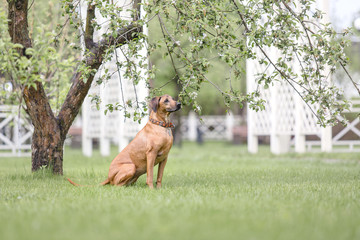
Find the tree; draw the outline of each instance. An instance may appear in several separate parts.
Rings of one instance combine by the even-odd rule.
[[[323,15],[319,10],[312,11],[313,0],[289,1],[258,0],[254,1],[214,0],[172,1],[156,0],[143,3],[139,0],[127,1],[121,6],[107,0],[76,1],[62,0],[62,10],[67,19],[62,26],[68,23],[76,29],[83,29],[82,33],[85,45],[82,53],[83,57],[71,77],[71,87],[57,115],[51,109],[39,68],[33,68],[31,63],[36,56],[28,30],[28,0],[8,0],[8,31],[15,50],[11,57],[19,64],[15,66],[3,65],[3,72],[27,72],[21,75],[21,82],[16,85],[22,96],[25,106],[34,126],[32,153],[32,170],[35,171],[44,166],[51,168],[55,174],[62,174],[63,146],[66,135],[83,102],[93,81],[95,74],[103,63],[109,60],[116,53],[115,49],[122,49],[127,59],[125,63],[118,62],[118,68],[125,68],[125,73],[136,84],[141,78],[139,72],[141,68],[147,67],[146,61],[138,58],[138,50],[146,45],[150,55],[163,47],[163,56],[169,60],[174,70],[174,77],[181,88],[179,97],[183,104],[191,105],[195,111],[200,112],[201,108],[197,102],[198,91],[206,84],[212,85],[223,97],[225,106],[229,107],[231,102],[235,102],[242,108],[245,101],[253,109],[257,111],[265,107],[258,91],[245,94],[234,86],[234,82],[243,77],[245,72],[243,61],[248,58],[257,59],[259,63],[274,70],[270,73],[266,72],[259,74],[257,82],[260,86],[268,87],[275,81],[287,81],[310,106],[315,103],[319,106],[316,113],[320,123],[324,125],[335,122],[336,117],[347,105],[346,101],[339,103],[342,99],[338,89],[327,82],[327,77],[339,66],[346,70],[347,59],[343,50],[347,43],[329,25],[319,22]],[[225,80],[228,86],[226,90],[207,77],[214,67],[213,60],[220,61],[227,66],[229,74]],[[156,21],[162,32],[162,38],[149,44],[142,32],[142,27],[151,21]],[[141,117],[146,109],[144,104],[123,102],[109,105],[109,110],[124,109],[128,105],[144,109],[135,111],[135,119]],[[96,21],[96,11],[107,20],[108,31],[103,33],[100,40],[94,41],[94,32],[102,27]],[[85,24],[82,22],[78,9],[81,4],[87,4]],[[270,46],[281,52],[281,57],[274,59],[267,52]],[[131,5],[129,19],[118,18],[125,10],[125,5]],[[290,64],[296,60],[301,67],[301,74],[295,73]],[[157,66],[152,66],[148,71],[149,80],[155,77]],[[141,5],[147,14],[144,18],[140,18]],[[105,80],[111,73],[107,72],[100,81]],[[358,84],[350,78],[359,93]],[[56,47],[48,49],[56,51]],[[155,93],[160,89],[153,89]]]
[[[87,94],[96,73],[102,63],[107,52],[112,46],[120,46],[138,37],[142,30],[142,26],[138,24],[139,1],[134,0],[133,5],[134,12],[132,21],[131,21],[116,29],[116,31],[106,35],[98,42],[94,42],[94,30],[95,26],[92,22],[95,18],[95,7],[97,3],[93,2],[89,2],[87,9],[86,25],[84,34],[85,49],[84,58],[81,65],[74,73],[71,79],[72,85],[65,99],[57,116],[55,116],[50,106],[48,98],[44,90],[43,83],[40,78],[31,79],[31,77],[38,74],[37,70],[28,65],[23,70],[30,69],[31,75],[20,86],[27,113],[28,113],[34,126],[34,131],[32,139],[32,170],[35,171],[43,167],[51,167],[53,172],[57,174],[63,174],[63,147],[66,135],[82,104]],[[29,35],[28,28],[28,12],[29,6],[27,0],[19,0],[17,1],[8,1],[8,29],[12,43],[22,45],[15,45],[19,50],[16,56],[24,62],[28,59],[32,59],[32,42]],[[69,1],[64,3],[64,9],[70,14],[75,14],[74,5]],[[102,4],[99,0],[97,4]]]

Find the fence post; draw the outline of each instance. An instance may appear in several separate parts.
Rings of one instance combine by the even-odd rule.
[[[295,113],[294,111],[295,120],[295,124],[294,128],[295,134],[295,152],[299,153],[303,153],[306,152],[306,138],[303,129],[303,123],[308,120],[304,118],[305,114],[304,112],[303,105],[303,101],[299,95],[294,93]],[[294,64],[294,71],[299,72],[301,71],[298,64]]]
[[[258,137],[255,133],[255,123],[256,119],[254,111],[250,109],[249,104],[247,104],[247,130],[248,128],[247,137],[247,144],[248,152],[252,153],[254,154],[258,152]],[[255,68],[256,64],[254,60],[248,59],[246,61],[246,79],[247,93],[253,92],[256,87],[255,74],[256,69]]]
[[[100,150],[101,156],[109,156],[110,154],[110,139],[105,136],[102,134],[101,133],[100,142]]]
[[[103,83],[103,84],[100,85],[100,95],[102,99],[100,105],[100,150],[101,156],[109,156],[110,154],[110,139],[106,131],[108,121],[108,117],[104,112],[106,107],[104,103],[108,102],[107,85]]]
[[[321,131],[321,151],[324,152],[331,152],[332,150],[332,129],[331,127],[327,127],[323,128],[322,126]]]
[[[258,137],[254,132],[254,128],[252,120],[255,118],[253,117],[248,116],[247,127],[248,125],[248,133],[247,138],[248,152],[249,152],[254,154],[258,152]],[[248,114],[255,114],[252,112],[248,112]]]
[[[331,152],[333,147],[332,144],[332,127],[324,127],[326,128],[321,127],[321,151],[324,152]],[[326,13],[330,13],[329,2],[328,0],[322,0],[318,1],[318,8],[322,11]],[[330,22],[330,19],[329,14],[324,14],[324,18],[320,19],[320,23],[325,23]],[[330,70],[329,66],[325,66],[325,68],[324,72],[328,72]],[[331,75],[330,75],[327,80],[327,81],[330,85],[331,82]]]
[[[197,121],[196,114],[192,111],[190,111],[188,117],[188,137],[190,141],[196,141],[197,133]]]
[[[12,154],[15,155],[17,154],[19,157],[21,151],[19,139],[19,128],[20,124],[21,124],[19,115],[17,114],[16,113],[15,108],[11,108],[11,115],[13,115],[14,126],[13,128],[14,144],[12,150]],[[18,149],[18,153],[17,151]]]
[[[234,116],[230,110],[227,115],[226,113],[226,138],[228,141],[232,141],[233,137],[233,133],[232,130],[233,132],[234,122]]]
[[[280,154],[288,152],[290,148],[290,135],[282,133],[279,129],[280,124],[279,121],[279,98],[281,85],[278,83],[279,84],[274,84],[274,85],[271,89],[271,122],[270,144],[270,148],[272,153],[275,154]]]
[[[82,151],[84,156],[91,157],[92,155],[92,139],[88,136],[89,134],[88,126],[89,124],[89,105],[89,100],[90,99],[86,98],[83,105],[82,110]]]
[[[128,143],[127,137],[126,139],[125,135],[125,117],[123,112],[120,112],[119,115],[118,132],[119,130],[118,145],[118,149],[120,153],[127,145]]]

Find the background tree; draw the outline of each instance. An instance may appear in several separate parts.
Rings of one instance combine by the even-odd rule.
[[[162,66],[156,73],[156,81],[153,82],[152,87],[172,94],[177,95],[181,92],[182,87],[179,81],[177,73],[182,74],[184,73],[185,69],[182,64],[178,59],[174,58],[174,65],[173,64],[169,56],[168,50],[164,41],[161,41],[166,33],[165,29],[173,29],[172,24],[168,23],[164,23],[166,28],[162,28],[158,20],[156,18],[149,22],[149,41],[150,45],[156,45],[160,46],[150,56],[150,64],[156,66]],[[227,108],[224,104],[222,95],[210,83],[205,81],[202,85],[196,99],[201,108],[202,115],[214,115],[225,114]],[[225,64],[219,57],[214,56],[211,60],[213,66],[206,75],[209,80],[215,83],[222,88],[227,88],[229,85],[229,81],[231,74],[231,70],[226,62]],[[244,96],[246,93],[246,79],[243,73],[238,79],[233,79],[232,87],[240,91]],[[191,39],[191,34],[189,32],[175,36],[177,41],[182,43],[182,48],[187,48],[192,44]],[[213,49],[207,49],[201,53],[202,58],[210,55],[208,50],[218,54],[217,48]],[[241,110],[235,103],[231,109],[235,113],[239,114]],[[245,59],[242,59],[240,64],[241,68],[245,68]],[[173,9],[171,12],[172,17],[176,19],[176,13]],[[181,113],[186,113],[189,109],[184,108]],[[173,66],[178,66],[177,67],[176,72]],[[246,37],[242,36],[240,37],[244,39]]]
[[[342,96],[341,91],[329,83],[329,76],[338,66],[344,69],[359,94],[359,84],[354,82],[348,74],[345,68],[348,60],[343,51],[348,42],[342,38],[349,32],[338,33],[333,30],[328,23],[322,23],[323,13],[312,6],[315,1],[285,1],[208,1],[174,2],[170,4],[158,0],[155,9],[158,21],[164,30],[164,36],[170,58],[178,60],[181,64],[173,64],[174,71],[178,74],[182,86],[189,89],[182,92],[187,100],[192,103],[195,110],[200,109],[196,101],[198,96],[197,92],[203,84],[210,84],[222,94],[226,107],[233,101],[241,105],[246,102],[255,110],[259,110],[264,107],[258,91],[247,94],[242,94],[235,88],[233,83],[244,75],[243,60],[248,58],[255,59],[266,69],[273,69],[270,73],[266,71],[258,75],[257,84],[268,88],[275,81],[284,81],[291,85],[313,110],[322,125],[336,123],[336,117],[347,105]],[[224,62],[229,67],[228,88],[222,88],[208,77],[210,72],[214,67],[214,60]],[[270,47],[280,53],[280,57],[274,57],[269,54]],[[292,64],[298,64],[301,68],[300,74],[293,71]],[[178,39],[184,36],[192,44],[186,45]],[[314,103],[319,107],[315,110]],[[197,79],[194,82],[188,79]]]
[[[176,1],[156,0],[145,3],[143,7],[147,14],[144,18],[140,19],[140,0],[127,1],[121,6],[107,0],[79,1],[62,0],[62,11],[65,19],[60,24],[54,37],[48,36],[53,41],[39,42],[38,48],[30,36],[28,26],[29,12],[35,11],[26,0],[8,0],[8,23],[9,41],[2,36],[0,44],[1,55],[0,59],[2,72],[11,75],[14,85],[19,93],[34,126],[32,153],[32,170],[35,171],[44,166],[52,169],[54,173],[62,174],[63,146],[66,135],[83,102],[93,81],[96,72],[116,53],[115,49],[120,49],[126,57],[127,61],[117,63],[118,67],[124,69],[125,76],[136,84],[142,79],[141,69],[148,67],[145,59],[139,59],[139,49],[146,47],[150,56],[161,50],[160,54],[170,63],[174,71],[168,81],[176,80],[179,87],[179,97],[183,104],[188,105],[197,112],[201,112],[202,108],[198,100],[200,90],[211,85],[219,93],[226,108],[233,102],[242,108],[245,101],[253,109],[257,111],[265,108],[259,90],[246,94],[238,82],[245,76],[244,61],[249,58],[254,59],[272,71],[260,73],[257,79],[257,85],[267,88],[276,81],[284,81],[292,86],[309,106],[318,105],[313,110],[322,125],[335,123],[337,114],[341,113],[347,105],[339,89],[329,84],[328,77],[339,66],[345,69],[348,60],[343,50],[347,43],[340,37],[346,33],[337,34],[328,24],[321,23],[322,13],[312,7],[313,0],[290,1],[286,0],[277,1],[267,0],[260,1],[210,0]],[[64,72],[72,70],[72,62],[77,63],[71,76],[71,85],[63,102],[58,104],[59,111],[54,113],[47,93],[46,80],[52,84],[53,76],[47,74],[46,63],[53,60],[58,65],[64,65]],[[63,33],[64,26],[80,31],[79,36],[85,41],[81,60],[72,59],[67,55],[68,62],[62,63],[64,55],[59,55],[58,39]],[[135,101],[110,104],[108,110],[125,109],[130,106],[135,106],[134,119],[140,119],[147,110],[146,104]],[[156,24],[161,31],[159,39],[154,39],[150,42],[142,33],[142,27],[147,23]],[[99,40],[95,40],[94,33],[102,27],[96,20],[96,12],[107,19],[108,30],[103,33]],[[211,78],[212,71],[218,67],[220,62],[228,76],[217,81]],[[154,64],[147,72],[148,79],[155,79],[161,67]],[[282,54],[275,59],[267,53],[270,46]],[[292,65],[294,61],[301,66],[301,73],[293,72]],[[104,81],[112,74],[107,70],[97,83]],[[357,83],[350,78],[354,87],[360,93]],[[120,18],[127,11],[129,18]],[[81,10],[80,6],[86,6],[86,13]],[[154,95],[162,89],[153,89]],[[130,6],[130,10],[125,9],[125,5]],[[80,18],[86,16],[85,22]]]

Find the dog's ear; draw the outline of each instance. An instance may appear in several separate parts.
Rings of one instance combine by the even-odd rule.
[[[152,98],[149,105],[153,112],[154,111],[156,113],[159,106],[159,104],[161,97],[155,97],[153,98]]]

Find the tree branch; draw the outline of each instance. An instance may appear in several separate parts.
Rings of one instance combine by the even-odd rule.
[[[162,33],[167,49],[168,52],[171,60],[172,66],[177,76],[180,77],[180,74],[178,72],[177,68],[176,68],[174,60],[167,41],[166,38],[166,36],[164,31],[164,27],[165,27],[163,22],[159,14],[157,14],[160,25],[160,26]]]
[[[142,32],[142,26],[134,21],[127,26],[118,30],[117,33],[117,37],[115,37],[111,34],[103,39],[98,43],[94,43],[92,47],[88,50],[89,52],[84,60],[84,65],[85,63],[89,70],[93,71],[87,79],[82,79],[85,77],[83,72],[79,71],[73,74],[72,81],[72,85],[69,91],[58,115],[58,119],[61,125],[63,134],[66,134],[71,125],[73,121],[77,115],[84,100],[90,88],[94,78],[95,73],[99,68],[103,61],[103,58],[105,54],[107,49],[112,46],[121,46],[139,37],[139,33]]]
[[[141,14],[141,0],[133,0],[133,7],[132,7],[134,11],[133,16],[133,20],[134,22],[140,20]]]
[[[86,49],[91,49],[94,45],[93,37],[94,33],[94,28],[93,24],[92,24],[95,18],[95,11],[96,5],[91,2],[89,2],[87,9],[87,13],[85,30],[85,34],[84,38],[85,44]]]
[[[308,32],[310,32],[313,34],[314,34],[305,24],[303,20],[299,18],[299,17],[291,8],[291,7],[282,0],[281,1],[285,7],[291,14],[292,15],[296,18],[303,28],[304,31],[307,39],[308,41],[309,47],[310,45],[311,55],[313,56],[315,64],[316,64],[316,69],[319,74],[320,72],[320,68],[319,67],[318,62],[314,53],[314,49],[312,41]],[[321,80],[320,73],[319,76],[320,89],[321,91]]]
[[[340,64],[343,69],[352,83],[356,90],[357,90],[359,94],[360,96],[360,90],[358,86],[359,84],[354,81],[346,68],[342,62],[340,62]]]

